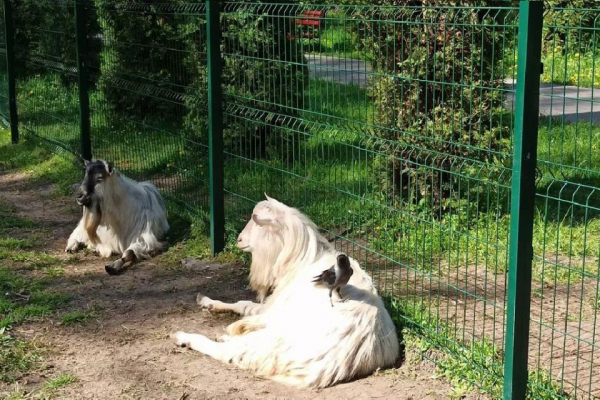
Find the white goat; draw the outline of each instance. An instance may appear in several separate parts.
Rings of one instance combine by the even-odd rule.
[[[106,271],[110,274],[118,274],[124,266],[141,259],[147,259],[153,253],[162,249],[163,245],[159,240],[169,228],[165,204],[156,187],[148,182],[139,183],[127,178],[105,161],[98,160],[85,163],[86,167],[85,175],[77,194],[77,203],[83,207],[83,217],[68,240],[65,252],[75,252],[86,246],[106,258],[114,254],[122,254],[121,258],[106,266]]]
[[[199,295],[198,302],[202,307],[219,312],[235,312],[245,316],[228,327],[218,343],[202,335],[179,332],[170,335],[181,346],[186,346],[217,359],[254,372],[258,375],[296,386],[321,388],[369,374],[380,368],[392,365],[399,356],[399,343],[393,322],[379,297],[371,279],[355,260],[350,259],[354,272],[348,284],[341,288],[343,300],[331,308],[328,289],[312,282],[313,278],[336,263],[337,252],[323,236],[319,234],[316,225],[299,211],[267,197],[267,201],[258,203],[250,220],[238,238],[238,248],[253,254],[249,281],[262,301],[271,287],[273,292],[263,305],[247,301],[228,304]]]

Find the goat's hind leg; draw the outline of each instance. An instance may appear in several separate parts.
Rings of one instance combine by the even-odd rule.
[[[258,314],[262,311],[263,305],[261,304],[250,301],[239,301],[235,303],[227,303],[217,300],[213,300],[200,293],[197,296],[196,301],[200,308],[220,313],[232,312],[244,316],[254,315]]]
[[[128,248],[123,254],[121,258],[115,261],[110,264],[105,266],[106,272],[110,275],[117,275],[122,272],[126,268],[130,266],[137,261],[137,257],[134,251]]]
[[[148,253],[148,246],[143,242],[137,241],[132,244],[126,249],[121,258],[108,265],[105,266],[106,272],[111,275],[116,275],[122,272],[127,268],[131,267],[132,265],[140,260],[146,259],[150,257]]]
[[[215,342],[200,334],[192,334],[179,331],[170,335],[171,338],[174,339],[177,345],[183,347],[187,347],[221,361],[227,361],[225,355],[225,347],[228,343],[223,343]]]

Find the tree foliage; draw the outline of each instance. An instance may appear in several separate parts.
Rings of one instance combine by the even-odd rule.
[[[378,135],[397,142],[390,165],[386,165],[387,178],[400,194],[403,190],[402,183],[413,182],[414,192],[405,194],[416,201],[427,198],[436,204],[453,190],[452,170],[465,159],[473,159],[490,163],[501,163],[502,154],[510,150],[510,118],[505,118],[503,87],[505,77],[501,66],[505,46],[513,44],[508,32],[493,27],[505,20],[505,11],[485,8],[498,2],[470,2],[381,0],[380,5],[406,6],[391,8],[366,8],[361,17],[366,21],[360,28],[363,46],[373,54],[373,67],[377,73],[372,80],[372,96],[375,103],[375,118]],[[450,5],[463,6],[451,9]]]
[[[13,14],[15,30],[15,47],[19,64],[18,72],[20,78],[26,78],[32,75],[45,73],[49,71],[58,72],[64,84],[74,83],[77,77],[76,62],[75,19],[73,1],[65,0],[13,0]],[[88,57],[88,62],[92,64],[99,64],[101,43],[98,36],[100,29],[93,6],[85,8]]]

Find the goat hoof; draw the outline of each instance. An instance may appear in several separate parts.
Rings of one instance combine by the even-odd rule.
[[[105,268],[106,272],[110,275],[118,275],[120,272],[120,270],[116,268],[113,264],[109,264],[111,265],[106,265]]]
[[[199,292],[196,298],[196,303],[201,307],[199,308],[207,310],[211,310],[214,308],[210,298],[207,297],[200,293]]]
[[[189,344],[187,340],[186,341],[186,336],[187,336],[185,332],[177,331],[179,332],[172,333],[170,336],[171,339],[175,340],[177,346],[181,347],[185,347]]]
[[[72,254],[77,252],[83,248],[83,243],[77,242],[76,243],[70,244],[68,244],[65,250],[66,253],[68,253]]]
[[[227,335],[223,335],[217,338],[217,342],[229,342],[231,339],[231,337]]]

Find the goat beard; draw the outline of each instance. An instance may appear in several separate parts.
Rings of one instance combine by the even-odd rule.
[[[84,228],[87,233],[89,239],[91,243],[95,245],[99,243],[100,240],[97,234],[97,230],[101,222],[102,218],[102,213],[100,205],[94,202],[90,207],[84,207],[83,214],[83,222]]]

